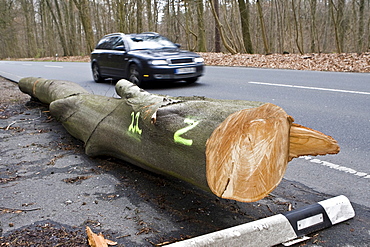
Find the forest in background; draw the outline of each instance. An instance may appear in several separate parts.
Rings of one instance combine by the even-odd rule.
[[[182,48],[198,52],[221,52],[233,54],[241,53],[258,54],[283,53],[360,53],[370,51],[370,0],[364,0],[123,0],[0,0],[0,59],[26,57],[34,57],[88,55],[100,38],[106,34],[115,32],[134,33],[149,31],[157,32],[182,45]]]

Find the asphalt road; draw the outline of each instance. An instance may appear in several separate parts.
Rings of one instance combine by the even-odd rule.
[[[298,158],[290,162],[285,178],[289,180],[298,182],[318,192],[333,195],[345,195],[353,202],[369,208],[370,202],[370,195],[369,191],[370,177],[369,157],[370,149],[370,73],[343,73],[244,68],[234,67],[218,67],[208,66],[204,75],[195,85],[187,85],[180,83],[154,85],[146,90],[152,93],[165,94],[173,96],[189,96],[196,95],[224,99],[237,99],[270,102],[280,106],[289,114],[294,117],[295,122],[320,131],[334,137],[339,143],[342,151],[336,155]],[[110,96],[116,96],[112,82],[97,84],[93,82],[89,65],[88,63],[48,62],[24,62],[0,61],[0,75],[16,81],[24,77],[32,76],[73,81],[80,84],[95,94]]]

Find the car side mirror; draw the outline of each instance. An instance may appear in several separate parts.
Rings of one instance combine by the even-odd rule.
[[[175,44],[177,48],[181,48],[181,44],[175,43],[177,44]]]
[[[126,51],[125,47],[122,45],[118,45],[120,46],[117,46],[113,49],[115,50],[122,51]]]

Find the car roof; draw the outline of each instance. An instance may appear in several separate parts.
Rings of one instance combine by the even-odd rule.
[[[111,34],[104,35],[104,37],[102,38],[113,36],[126,35],[123,33],[109,33]]]
[[[159,36],[161,35],[155,32],[143,32],[139,34],[134,33],[128,34],[123,33],[119,32],[117,33],[111,33],[104,36],[105,39],[105,37],[116,36]]]

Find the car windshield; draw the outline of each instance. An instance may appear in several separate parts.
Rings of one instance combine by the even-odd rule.
[[[165,48],[176,49],[178,48],[174,43],[170,41],[166,38],[162,36],[146,35],[134,35],[136,36],[131,36],[129,39],[129,45],[131,49],[132,50],[153,49],[161,49]]]

